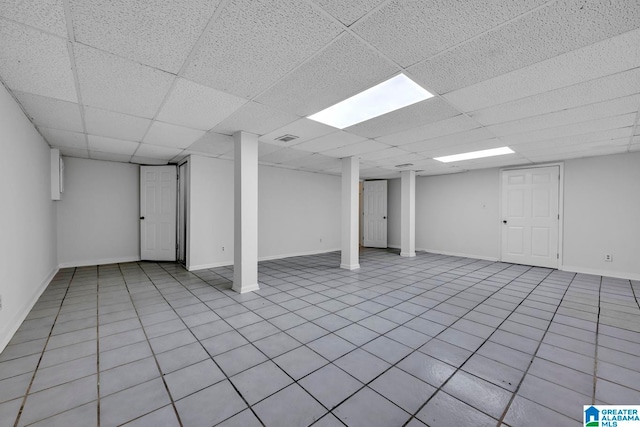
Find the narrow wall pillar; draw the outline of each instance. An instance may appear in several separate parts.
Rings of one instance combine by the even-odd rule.
[[[356,157],[342,158],[342,237],[341,268],[352,270],[360,268],[359,261],[359,244],[358,240],[359,232],[359,159]]]
[[[416,257],[415,248],[415,171],[408,171],[401,171],[401,251],[400,255],[404,257]]]
[[[258,135],[237,131],[234,135],[234,274],[232,290],[241,293],[259,290],[258,279]]]

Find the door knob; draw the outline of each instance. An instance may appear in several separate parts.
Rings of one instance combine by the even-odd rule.
[[[385,217],[384,215],[383,219],[387,219],[386,215]]]
[[[141,215],[140,220],[144,220],[145,218],[146,217],[142,216]]]
[[[507,224],[507,220],[503,220],[503,222],[502,220],[503,224]]]

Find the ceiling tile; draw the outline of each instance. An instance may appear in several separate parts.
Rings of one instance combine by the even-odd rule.
[[[295,149],[313,152],[320,152],[338,148],[362,141],[363,141],[367,138],[342,131],[338,131],[298,144],[294,145]]]
[[[190,81],[185,79],[179,78],[157,117],[158,120],[198,129],[206,130],[210,129],[247,103],[246,99],[215,90]]]
[[[539,163],[572,159],[588,157],[608,155],[627,153],[627,146],[615,146],[613,147],[609,147],[593,148],[589,150],[577,149],[575,151],[547,154],[543,154],[530,157],[530,160]]]
[[[268,143],[259,143],[258,148],[258,157],[260,158],[267,155],[280,150],[284,147],[281,147],[281,146]]]
[[[312,0],[345,25],[349,26],[383,2],[385,0],[351,0],[347,1],[341,0]]]
[[[140,144],[138,148],[135,153],[134,157],[141,158],[145,158],[161,160],[168,160],[177,155],[180,154],[183,150],[179,148],[175,148],[155,145],[144,144]]]
[[[366,141],[359,142],[334,149],[322,151],[322,155],[323,154],[334,157],[341,158],[353,156],[357,156],[363,154],[390,148],[390,146],[379,142],[374,140],[364,140]]]
[[[205,134],[205,131],[193,129],[157,121],[154,120],[143,140],[145,144],[159,145],[167,147],[184,148],[188,147]]]
[[[369,153],[361,154],[360,157],[363,161],[375,161],[383,159],[387,159],[400,156],[409,155],[410,153],[406,151],[396,147],[392,147],[390,148],[381,150]]]
[[[342,27],[307,3],[293,0],[231,0],[205,36],[202,44],[186,70],[185,77],[211,87],[244,97],[253,97],[273,84],[285,74],[332,40],[342,31]]]
[[[341,161],[336,158],[319,154],[314,154],[306,156],[297,158],[292,160],[288,162],[289,165],[311,170],[324,170],[336,168],[341,166]]]
[[[216,132],[230,135],[238,131],[243,131],[259,135],[263,135],[282,127],[299,119],[298,116],[255,102],[251,102],[246,104],[230,116],[214,127],[212,130]]]
[[[506,136],[502,136],[500,139],[508,145],[514,145],[559,138],[576,135],[580,135],[588,133],[620,128],[625,127],[630,127],[634,124],[636,117],[636,112],[628,114],[577,123],[525,133]]]
[[[281,80],[268,90],[259,96],[256,100],[268,105],[303,116],[307,116],[361,92],[385,80],[398,72],[399,68],[393,65],[376,52],[349,33],[344,33],[317,55]]]
[[[187,148],[189,152],[204,153],[211,155],[217,156],[231,152],[234,150],[234,142],[233,137],[212,132],[208,132]]]
[[[531,160],[514,155],[505,155],[503,156],[457,162],[461,164],[457,166],[466,170],[471,170],[491,168],[520,166],[523,165],[528,165],[533,163]]]
[[[400,171],[394,171],[382,168],[371,167],[369,168],[364,168],[359,171],[361,179],[389,179],[400,178]]]
[[[170,74],[94,49],[78,44],[74,44],[78,77],[82,94],[82,100],[85,105],[148,118],[153,118],[169,89],[174,77]]]
[[[562,54],[640,27],[640,10],[636,0],[605,1],[559,0],[538,9],[529,14],[410,68],[410,72],[420,81],[429,85],[439,93],[444,94]],[[494,2],[499,6],[510,2]]]
[[[504,143],[496,138],[489,138],[484,140],[470,141],[453,145],[445,144],[434,144],[430,147],[418,153],[424,156],[430,158],[452,155],[483,150],[496,148],[504,146]]]
[[[387,135],[396,133],[428,124],[459,115],[458,111],[443,99],[438,97],[428,99],[352,126],[345,129],[346,131],[370,138],[376,138]]]
[[[25,92],[72,102],[77,102],[76,90],[66,40],[59,38],[0,18],[0,74],[4,82],[11,90]]]
[[[62,37],[67,37],[67,31],[63,0],[23,0],[19,1],[11,0],[3,0],[0,4],[0,16],[52,33]]]
[[[84,132],[80,111],[78,104],[74,103],[27,93],[15,91],[14,94],[29,116],[37,126],[46,127],[77,132]]]
[[[622,149],[627,149],[629,138],[617,138],[615,139],[605,139],[589,142],[583,142],[575,144],[568,144],[556,145],[552,147],[546,147],[538,149],[529,150],[521,154],[529,158],[536,158],[542,156],[548,155],[569,153],[578,152],[589,153],[593,150]]]
[[[260,142],[265,142],[282,146],[289,146],[296,145],[309,140],[335,132],[336,128],[305,118],[303,118],[286,125],[280,128],[262,136],[259,139]],[[276,138],[287,135],[291,135],[299,137],[287,142],[276,140]]]
[[[141,141],[150,125],[151,120],[134,116],[109,111],[90,107],[84,107],[85,123],[88,133],[101,136],[132,141]]]
[[[307,156],[311,156],[311,154],[307,152],[293,149],[291,148],[280,148],[280,149],[269,153],[269,154],[259,156],[259,161],[277,164],[285,164],[295,159]]]
[[[388,168],[392,168],[394,170],[415,169],[420,165],[428,159],[421,154],[411,153],[404,153],[406,154],[398,155],[393,157],[377,159],[377,160],[362,160],[375,166]],[[398,166],[400,165],[409,165],[399,168]]]
[[[536,152],[540,150],[549,151],[565,146],[582,146],[586,151],[588,144],[599,143],[606,141],[624,139],[629,140],[631,127],[606,130],[584,134],[568,136],[540,141],[515,145],[511,146],[513,150],[520,153]]]
[[[475,120],[485,125],[491,125],[562,110],[614,99],[640,93],[640,67],[628,71],[544,93],[475,111],[468,114]]]
[[[405,144],[401,146],[404,150],[412,152],[421,152],[430,149],[457,145],[489,139],[495,136],[485,128],[478,128],[452,134],[441,136],[418,142],[409,144]]]
[[[396,133],[377,138],[378,141],[395,146],[400,146],[411,143],[447,135],[481,127],[477,122],[464,115],[458,115],[453,117],[442,120]]]
[[[219,0],[175,0],[171,1],[153,0],[138,0],[134,1],[118,0],[111,1],[95,0],[69,0],[73,23],[75,39],[84,44],[101,49],[162,70],[177,73],[180,69],[219,3]]]
[[[89,151],[96,151],[106,153],[125,155],[131,156],[135,152],[139,145],[139,143],[135,142],[110,138],[102,137],[103,136],[87,135]]]
[[[449,93],[443,96],[448,100],[463,111],[471,111],[564,87],[613,74],[640,66],[640,34],[640,30],[635,30],[547,60],[535,64]]]
[[[58,148],[62,147],[82,149],[87,149],[87,144],[86,135],[82,133],[73,132],[43,127],[38,128],[38,129],[47,142],[52,146]]]
[[[601,102],[578,107],[554,112],[489,126],[487,127],[490,131],[498,136],[504,136],[546,129],[571,124],[615,116],[637,111],[640,104],[640,94],[637,94],[608,101]]]
[[[544,3],[546,0],[527,1],[523,0],[502,2],[483,0],[460,2],[441,0],[420,1],[410,0],[392,0],[353,26],[354,31],[374,46],[403,66],[407,67],[473,37]]]
[[[92,159],[106,161],[111,161],[116,162],[127,163],[131,159],[131,155],[122,154],[106,153],[98,151],[89,151],[89,157]]]

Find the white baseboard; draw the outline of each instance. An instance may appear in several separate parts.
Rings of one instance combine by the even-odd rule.
[[[467,258],[471,258],[490,261],[494,261],[495,262],[499,260],[497,257],[491,257],[483,256],[475,254],[460,253],[456,252],[442,251],[433,249],[417,248],[416,247],[416,251],[422,251],[431,253],[436,254],[461,257]]]
[[[18,314],[10,323],[5,325],[0,331],[0,354],[8,344],[20,326],[26,318],[46,288],[58,272],[59,268],[55,267],[43,281],[38,286],[31,297],[18,313]]]
[[[260,262],[302,256],[314,255],[338,251],[341,249],[328,249],[309,251],[290,254],[284,254],[259,257],[258,260]],[[188,271],[193,271],[212,268],[230,266],[234,265],[233,260],[206,264],[202,264],[190,266],[187,267]]]
[[[353,270],[358,269],[360,268],[360,264],[342,264],[341,263],[340,268],[349,270]]]
[[[137,257],[129,257],[107,258],[94,260],[82,261],[76,261],[60,263],[59,268],[68,268],[79,267],[100,265],[120,263],[135,262],[141,261],[139,256]]]
[[[640,280],[640,274],[634,273],[620,272],[616,272],[607,270],[593,269],[575,266],[564,265],[559,268],[559,270],[564,271],[576,273],[595,275],[602,276],[610,277],[628,280]]]

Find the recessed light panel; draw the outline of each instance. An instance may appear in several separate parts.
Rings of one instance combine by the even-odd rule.
[[[392,78],[308,117],[308,118],[337,128],[342,129],[416,103],[434,96],[402,73]]]
[[[498,148],[464,153],[453,155],[434,158],[436,160],[445,163],[466,160],[482,158],[514,153],[515,152],[508,147],[502,147]]]

